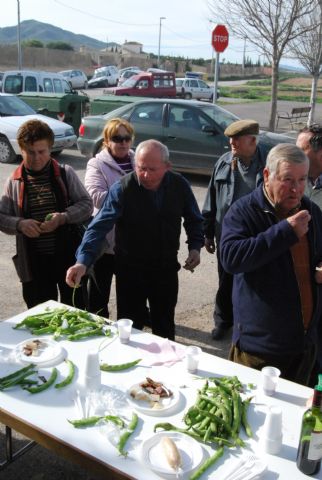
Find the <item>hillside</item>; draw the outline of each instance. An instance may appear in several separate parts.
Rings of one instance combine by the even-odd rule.
[[[54,41],[61,41],[66,42],[78,48],[83,45],[93,49],[102,49],[106,47],[106,43],[81,34],[76,34],[52,25],[33,20],[28,20],[21,22],[20,27],[21,41],[32,39],[36,39],[41,41],[46,44],[46,43]],[[12,44],[17,43],[17,26],[0,28],[0,44]]]

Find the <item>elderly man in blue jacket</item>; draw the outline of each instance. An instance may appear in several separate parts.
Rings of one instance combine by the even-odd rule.
[[[269,153],[264,171],[264,184],[248,195],[235,202],[224,218],[221,241],[221,258],[224,268],[234,275],[233,296],[234,323],[232,344],[229,356],[229,360],[257,369],[270,365],[280,368],[283,378],[307,385],[316,359],[317,329],[321,321],[322,307],[322,271],[318,270],[322,263],[322,214],[318,206],[304,196],[310,162],[303,151],[291,144],[280,144],[273,148]]]

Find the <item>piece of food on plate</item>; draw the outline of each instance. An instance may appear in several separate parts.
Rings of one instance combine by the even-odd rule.
[[[171,468],[177,472],[179,472],[178,471],[182,465],[182,461],[180,453],[175,443],[172,439],[167,436],[163,436],[160,443],[166,459]]]
[[[23,351],[24,355],[29,356],[38,356],[39,354],[39,350],[45,346],[46,344],[45,342],[38,339],[34,339],[36,340],[31,340],[26,342],[23,346]]]
[[[173,395],[172,391],[165,387],[165,386],[162,382],[158,382],[153,380],[149,377],[146,377],[146,381],[141,383],[140,385],[143,389],[145,391],[151,394],[155,395],[159,395],[160,398],[168,398],[172,396]]]

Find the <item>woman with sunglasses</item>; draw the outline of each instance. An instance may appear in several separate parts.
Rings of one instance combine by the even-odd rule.
[[[107,194],[112,184],[128,173],[133,170],[134,162],[134,153],[131,147],[134,136],[134,130],[130,123],[124,119],[116,118],[109,121],[105,126],[103,132],[103,148],[96,156],[88,161],[85,177],[85,186],[94,203],[94,216],[99,211]],[[108,305],[113,274],[114,274],[114,230],[107,235],[103,252],[99,253],[88,283],[88,310],[107,318],[109,317]]]

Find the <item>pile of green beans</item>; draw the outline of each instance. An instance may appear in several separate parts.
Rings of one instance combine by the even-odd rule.
[[[61,307],[62,308],[47,309],[42,313],[27,316],[24,320],[14,326],[14,329],[24,328],[29,330],[33,335],[52,334],[55,339],[63,337],[70,341],[74,341],[93,336],[111,336],[111,329],[105,327],[106,321],[104,318],[79,309],[72,309]]]
[[[0,391],[17,386],[21,386],[25,390],[33,394],[39,393],[47,389],[54,384],[56,388],[60,389],[72,383],[75,375],[75,364],[70,360],[65,360],[68,366],[68,374],[60,383],[55,384],[59,372],[54,367],[51,372],[49,378],[41,383],[37,379],[38,371],[34,365],[30,364],[4,377],[0,378]],[[36,375],[36,378],[28,378],[33,375]]]
[[[18,370],[4,377],[0,378],[0,391],[19,385],[32,385],[36,381],[29,379],[29,377],[37,372],[33,364],[29,364],[29,365]]]
[[[195,480],[201,476],[207,468],[214,464],[217,459],[222,455],[225,447],[244,447],[244,441],[239,437],[242,427],[248,437],[252,437],[252,432],[247,419],[247,410],[252,397],[242,401],[240,393],[244,388],[236,376],[234,377],[209,377],[199,391],[195,403],[185,413],[183,419],[185,427],[181,428],[175,426],[170,423],[159,423],[154,426],[154,433],[159,429],[166,431],[177,431],[188,435],[199,441],[217,448],[216,453],[195,472],[193,479]]]

